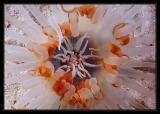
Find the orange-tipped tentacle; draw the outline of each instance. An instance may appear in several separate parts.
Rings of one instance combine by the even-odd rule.
[[[121,29],[127,26],[129,24],[127,23],[121,23],[116,25],[113,27],[113,29],[112,34],[115,39],[119,42],[119,44],[123,46],[128,44],[130,40],[130,35],[129,34],[123,35],[119,33],[120,29]]]
[[[66,73],[55,82],[53,86],[53,90],[60,96],[63,97],[66,92],[68,91],[70,86],[72,82],[72,77],[70,72],[69,72],[67,73]]]
[[[126,56],[122,51],[120,47],[114,44],[109,42],[106,46],[107,46],[108,50],[113,54],[119,57]]]
[[[87,15],[86,16],[88,17],[86,18],[92,19],[93,16],[96,10],[96,7],[93,5],[83,5],[79,7],[78,10],[81,16]]]
[[[63,36],[66,36],[67,38],[72,36],[72,34],[69,22],[63,22],[60,26]]]

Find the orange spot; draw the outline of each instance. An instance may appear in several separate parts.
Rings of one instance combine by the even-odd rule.
[[[49,37],[47,38],[53,38],[54,40],[57,36],[57,34],[53,26],[53,24],[51,28],[51,26],[43,27],[43,33],[47,36]]]
[[[46,78],[50,78],[52,74],[52,69],[47,67],[43,64],[42,64],[38,66],[35,71],[36,71],[36,73]]]
[[[85,81],[83,80],[79,82],[76,86],[76,91],[81,90],[79,89],[85,88]]]
[[[112,84],[113,87],[118,88],[119,86],[115,84]]]
[[[70,37],[71,37],[72,33],[71,31],[69,22],[63,22],[60,26],[63,36]]]
[[[34,50],[32,50],[33,53],[36,57],[37,58],[39,59],[41,56],[39,53]]]
[[[115,65],[108,64],[103,62],[102,65],[104,68],[105,70],[106,68],[107,72],[114,74],[117,74],[117,66]]]
[[[94,5],[82,5],[84,6],[80,6],[78,9],[79,12],[81,16],[87,15],[86,16],[88,17],[86,18],[92,19],[94,12],[95,14],[96,9]]]
[[[86,79],[85,82],[85,86],[86,88],[90,88],[91,86],[89,83],[89,79]]]
[[[47,50],[49,57],[50,58],[54,55],[55,51],[58,46],[58,42],[54,42],[53,44],[49,44],[49,43],[42,44],[45,49]]]
[[[116,39],[119,41],[120,45],[123,45],[121,46],[126,45],[128,44],[130,40],[129,35],[124,35],[126,36],[123,36],[119,38]]]
[[[64,95],[68,90],[69,88],[65,85],[68,83],[64,80],[65,81],[57,81],[53,87],[54,91],[60,96],[64,96]]]
[[[87,101],[86,102],[81,100],[78,102],[80,103],[82,107],[87,107],[86,103]]]
[[[64,73],[64,77],[63,75],[59,80],[66,80],[66,82],[71,83],[73,78],[72,77],[71,73],[69,72],[65,74]]]
[[[69,105],[74,106],[77,102],[77,101],[73,96],[69,101]]]
[[[80,99],[80,97],[78,93],[79,90],[86,87],[89,88],[89,80],[83,80],[79,82],[76,86],[76,92],[71,98],[69,101],[69,104],[73,106],[77,103],[79,102],[83,107],[86,107],[86,103]]]
[[[71,98],[69,101],[69,105],[73,106],[80,101],[80,98],[78,94],[76,92]]]
[[[49,28],[44,28],[43,31],[46,36],[48,36],[48,42],[41,45],[47,50],[49,57],[49,59],[53,56],[55,51],[58,46],[58,40],[56,32],[55,33],[54,28],[52,31],[52,28],[48,27]]]
[[[77,103],[80,103],[82,107],[86,107],[87,106],[86,103],[88,101],[83,101],[80,97],[78,93],[75,93],[68,102],[69,104],[69,105],[73,106]]]
[[[69,102],[69,105],[73,106],[77,103],[78,103],[83,107],[87,107],[87,105],[88,99],[81,99],[79,90],[83,89],[81,88],[86,88],[90,89],[91,85],[89,83],[89,79],[85,79],[87,80],[83,80],[79,82],[76,86],[76,91],[73,96],[69,99],[68,104]]]
[[[69,104],[73,106],[77,103],[80,103],[82,107],[86,107],[87,105],[86,106],[87,100],[82,100],[79,95],[79,92],[78,91],[83,88],[90,88],[89,79],[85,79],[87,80],[83,80],[79,82],[76,86],[76,92],[71,98],[69,101]]]
[[[57,80],[53,86],[53,89],[58,95],[63,97],[66,92],[67,92],[69,88],[68,89],[68,85],[70,85],[72,81],[72,78],[71,73],[65,73],[67,74],[63,74],[65,75],[63,76],[58,80]]]
[[[120,47],[117,46],[117,45],[110,43],[109,46],[107,45],[110,52],[119,57],[125,56],[124,55],[121,50]]]
[[[51,35],[46,31],[43,32],[46,36],[51,37],[53,36]]]

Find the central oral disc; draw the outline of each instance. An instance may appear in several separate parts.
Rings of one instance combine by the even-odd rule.
[[[82,36],[77,40],[74,38],[70,38],[72,39],[65,38],[60,48],[61,48],[61,51],[57,51],[60,52],[53,57],[53,58],[60,61],[60,67],[58,67],[58,69],[62,69],[66,71],[68,71],[72,73],[72,77],[74,78],[78,77],[82,79],[86,78],[90,78],[92,77],[90,73],[87,69],[91,67],[91,68],[95,67],[99,67],[99,65],[95,65],[87,62],[87,60],[91,60],[92,56],[90,52],[88,52],[88,39],[87,41],[86,37]],[[75,42],[72,41],[74,40]],[[87,55],[86,53],[87,51]]]
[[[78,61],[78,59],[77,54],[76,56],[75,54],[71,56],[69,60],[69,63],[71,64],[74,63],[72,64],[77,65]]]

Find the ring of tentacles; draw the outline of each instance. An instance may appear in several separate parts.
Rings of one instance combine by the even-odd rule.
[[[92,19],[92,17],[95,12],[95,7],[91,5],[85,5],[68,11],[61,6],[63,11],[69,15],[69,22],[65,22],[60,25],[60,28],[62,32],[63,36],[61,43],[60,43],[56,29],[52,26],[43,27],[43,32],[48,38],[48,42],[43,44],[38,45],[33,43],[28,45],[27,47],[41,62],[32,70],[32,74],[38,74],[43,77],[47,80],[51,82],[52,89],[59,97],[60,95],[61,104],[65,104],[72,106],[79,104],[83,107],[88,107],[93,104],[94,100],[100,99],[103,97],[103,93],[102,93],[97,80],[95,77],[93,72],[95,72],[100,69],[104,69],[107,72],[111,74],[112,82],[112,87],[118,87],[120,86],[117,81],[119,77],[118,76],[117,64],[113,64],[107,63],[105,57],[98,53],[104,49],[109,50],[107,51],[113,55],[107,58],[109,60],[113,58],[120,59],[125,56],[128,57],[123,52],[119,46],[111,42],[106,42],[106,46],[96,46],[92,41],[92,37],[88,34],[76,34],[76,31],[71,30],[72,26],[71,24],[75,19],[70,18],[78,15],[84,16],[85,15],[88,19]],[[129,33],[124,35],[120,35],[119,30],[127,26],[127,23],[119,23],[113,27],[112,34],[118,43],[122,46],[129,44],[131,34]],[[53,63],[55,68],[51,67],[53,66],[46,61],[50,60],[52,64]]]
[[[97,80],[92,74],[94,73],[91,73],[99,68],[102,68],[116,77],[117,73],[117,66],[113,64],[108,64],[104,62],[104,57],[99,55],[98,56],[98,51],[102,49],[100,48],[94,47],[94,44],[91,44],[92,40],[89,35],[85,34],[80,35],[76,37],[73,37],[71,32],[69,23],[65,22],[61,25],[61,29],[63,34],[65,38],[62,41],[62,43],[60,47],[60,50],[58,50],[58,40],[56,34],[56,32],[49,32],[54,30],[52,29],[54,28],[44,28],[44,34],[48,36],[49,42],[43,45],[47,49],[49,56],[50,60],[54,63],[53,64],[57,63],[56,68],[57,66],[56,73],[59,74],[52,88],[57,94],[57,95],[61,96],[62,101],[64,101],[65,97],[68,94],[72,93],[72,94],[67,101],[69,105],[73,106],[77,104],[78,103],[83,107],[87,107],[91,105],[92,104],[94,100],[92,99],[97,99],[102,98],[103,94],[100,89],[98,85]],[[127,23],[120,23],[113,28],[113,34],[119,42],[121,45],[125,45],[129,43],[129,34],[128,34],[124,36],[118,36],[118,29],[120,29],[127,25]],[[126,55],[122,53],[121,48],[116,45],[112,43],[106,43],[108,44],[104,47],[101,48],[108,48],[109,51],[117,57],[121,58],[122,56],[126,56]],[[50,77],[51,72],[50,70],[46,68],[45,63],[43,63],[38,66],[35,71],[43,76],[43,75],[46,77]],[[94,7],[89,7],[83,6],[85,7],[81,7],[78,11],[83,14],[80,15],[85,15],[85,11],[90,13],[86,13],[89,19],[91,17],[88,15],[93,15],[92,12],[93,14]],[[117,84],[113,82],[111,86],[118,87],[118,85]],[[93,63],[86,62],[89,61]],[[71,13],[75,11],[73,9],[73,11]],[[90,42],[90,46],[88,45]],[[87,10],[90,9],[89,11]]]

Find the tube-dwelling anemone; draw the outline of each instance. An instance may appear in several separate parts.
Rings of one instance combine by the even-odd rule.
[[[5,109],[14,109],[16,110],[23,109],[104,109],[108,110],[123,109],[155,109],[155,63],[145,59],[150,57],[155,62],[155,50],[154,35],[149,32],[146,28],[152,27],[152,31],[155,25],[151,22],[154,16],[152,12],[153,8],[149,5],[103,5],[88,4],[84,5],[5,5],[5,87]],[[15,96],[9,93],[16,91]],[[153,69],[151,70],[143,70],[143,68]],[[10,88],[15,86],[19,89]],[[153,44],[150,46],[147,44]]]

